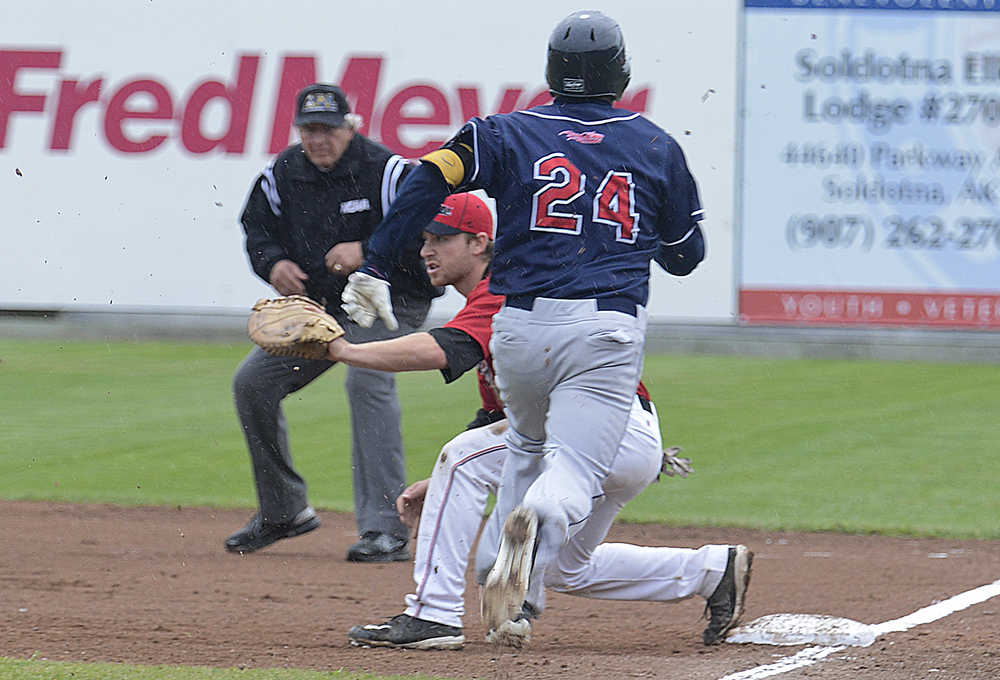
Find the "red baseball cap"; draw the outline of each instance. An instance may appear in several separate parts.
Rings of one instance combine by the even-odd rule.
[[[491,211],[484,201],[472,193],[457,193],[449,196],[440,206],[438,215],[423,230],[436,235],[446,235],[464,232],[475,234],[482,233],[493,239],[493,219]]]

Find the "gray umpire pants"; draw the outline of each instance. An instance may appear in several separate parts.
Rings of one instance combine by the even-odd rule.
[[[232,383],[237,413],[247,441],[255,480],[260,512],[267,522],[284,522],[293,518],[308,505],[307,484],[293,466],[287,424],[281,401],[288,395],[306,386],[333,366],[336,362],[273,356],[255,347],[239,366]],[[351,411],[352,432],[352,460],[355,509],[360,534],[379,531],[406,540],[410,532],[402,523],[395,508],[395,500],[406,485],[405,461],[400,422],[401,413],[394,374],[348,366],[345,384]],[[356,343],[402,336],[416,329],[405,325],[401,319],[399,331],[391,332],[378,320],[370,330],[342,320],[348,341]]]

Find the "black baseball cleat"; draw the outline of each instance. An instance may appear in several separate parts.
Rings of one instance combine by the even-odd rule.
[[[462,629],[422,619],[412,617],[406,614],[401,614],[389,619],[385,624],[370,624],[362,626],[353,626],[347,634],[352,645],[362,647],[384,647],[429,650],[433,649],[454,650],[463,648],[465,640]]]
[[[753,556],[753,552],[743,545],[729,547],[727,565],[721,581],[706,603],[705,614],[709,619],[709,625],[703,632],[703,641],[705,645],[713,645],[722,643],[727,632],[738,623],[743,613],[746,593],[749,586]]]
[[[359,541],[350,547],[347,554],[347,561],[358,562],[382,562],[405,561],[411,559],[411,552],[407,549],[408,540],[404,538],[399,538],[379,532],[370,531],[364,533]]]
[[[294,537],[312,531],[320,526],[320,520],[312,506],[307,506],[290,521],[281,523],[272,523],[264,520],[259,512],[254,516],[244,528],[227,538],[225,542],[226,551],[237,553],[250,553],[266,547],[279,540]]]

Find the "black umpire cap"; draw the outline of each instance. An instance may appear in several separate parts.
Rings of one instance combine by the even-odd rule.
[[[298,95],[296,113],[294,122],[296,126],[318,123],[338,128],[344,124],[345,116],[350,113],[349,104],[343,91],[336,85],[317,83],[303,88]]]

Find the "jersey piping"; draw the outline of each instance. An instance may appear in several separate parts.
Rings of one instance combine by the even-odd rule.
[[[479,175],[479,144],[477,127],[475,121],[470,121],[473,133],[472,137],[473,141],[473,149],[474,167],[472,175],[468,180],[468,183],[473,183]]]
[[[600,125],[617,122],[622,122],[632,120],[640,116],[640,113],[632,113],[631,115],[594,121],[587,121],[566,116],[550,115],[528,110],[516,112],[518,113],[551,120],[559,120],[571,122],[583,125]]]
[[[507,444],[501,444],[471,453],[453,465],[449,473],[443,496],[444,500],[438,513],[438,518],[431,535],[426,568],[417,586],[416,597],[418,601],[422,600],[423,593],[428,581],[433,563],[433,556],[435,548],[438,543],[437,539],[442,527],[442,521],[448,501],[452,496],[450,490],[459,467],[482,456],[505,450]],[[418,615],[422,606],[421,604],[417,609]]]
[[[671,242],[660,241],[661,244],[665,246],[673,246],[682,243],[687,240],[698,226],[696,223],[684,236],[679,239],[675,241]],[[692,213],[692,217],[696,214],[704,211],[697,211],[696,213]]]

